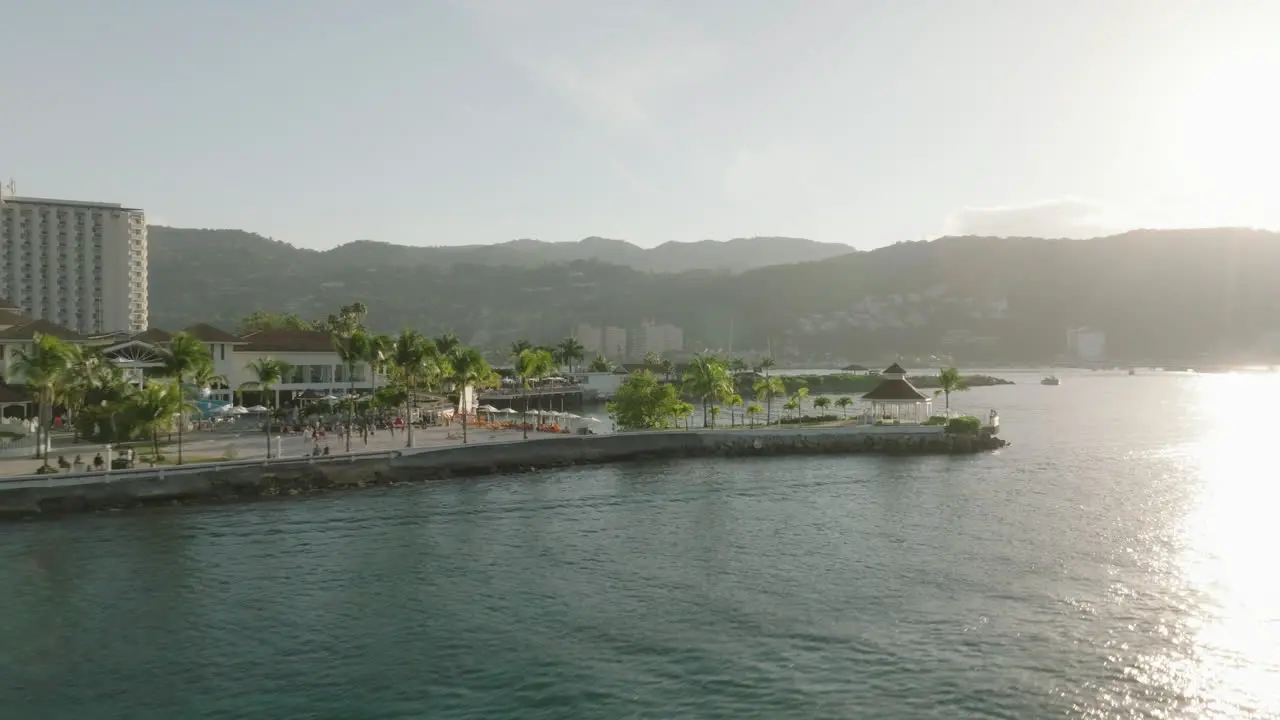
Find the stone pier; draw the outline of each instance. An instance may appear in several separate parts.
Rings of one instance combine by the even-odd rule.
[[[528,471],[591,464],[693,457],[733,457],[835,454],[925,455],[978,453],[998,449],[1006,444],[989,429],[977,435],[949,435],[940,427],[902,426],[636,432],[593,436],[566,436],[372,454],[270,462],[248,461],[106,474],[52,475],[45,478],[0,481],[0,518],[54,515],[64,513],[153,506],[226,502],[287,496],[369,486],[438,480],[452,477]]]

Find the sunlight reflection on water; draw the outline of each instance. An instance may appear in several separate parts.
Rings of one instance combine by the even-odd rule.
[[[1280,491],[1274,481],[1275,426],[1270,423],[1275,400],[1280,398],[1280,376],[1225,374],[1197,377],[1193,414],[1204,429],[1201,441],[1167,448],[1163,458],[1173,463],[1188,489],[1188,503],[1177,531],[1174,561],[1185,586],[1181,591],[1184,620],[1157,630],[1171,637],[1168,651],[1148,657],[1125,673],[1134,680],[1180,698],[1182,709],[1199,717],[1280,717],[1280,581],[1271,555],[1280,544],[1280,527],[1274,512],[1280,502]],[[1131,697],[1098,697],[1106,711],[1094,716],[1103,717],[1130,707]]]

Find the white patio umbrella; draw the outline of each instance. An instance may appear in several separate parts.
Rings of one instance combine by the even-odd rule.
[[[247,412],[256,413],[263,413],[269,411],[266,407],[261,405],[257,405],[247,409]]]
[[[506,414],[517,414],[519,411],[509,407],[499,411]]]
[[[498,412],[497,408],[491,405],[486,404],[478,407],[477,410],[487,412]]]
[[[235,415],[242,415],[247,414],[251,411],[242,406],[234,406],[229,412]]]

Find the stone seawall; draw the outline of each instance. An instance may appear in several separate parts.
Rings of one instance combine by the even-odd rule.
[[[358,487],[427,481],[459,476],[525,471],[589,464],[690,457],[729,457],[814,454],[887,454],[891,455],[968,454],[997,449],[1006,443],[993,435],[951,437],[932,427],[835,428],[629,433],[595,436],[570,436],[426,449],[352,458],[333,458],[322,462],[302,461],[160,470],[123,476],[51,476],[47,479],[0,484],[0,517],[22,517],[150,506],[224,502],[295,495]]]

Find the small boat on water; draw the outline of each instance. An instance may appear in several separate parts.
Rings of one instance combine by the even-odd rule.
[[[1136,375],[1136,371],[1133,367],[1128,370],[1128,375],[1132,376]]]
[[[1052,386],[1056,386],[1060,385],[1060,380],[1055,376],[1045,376],[1041,381],[1041,385]]]

